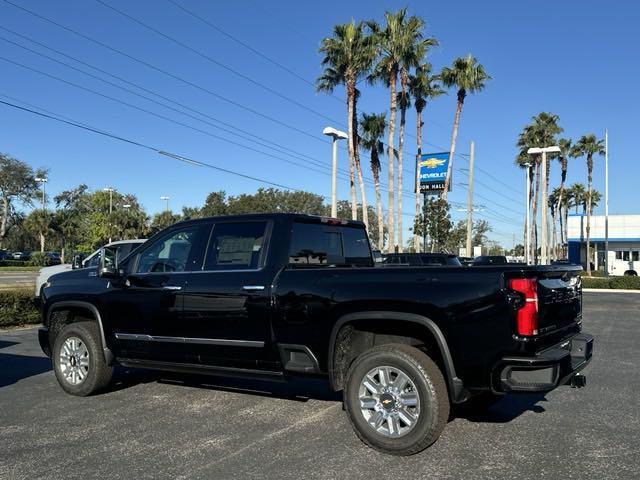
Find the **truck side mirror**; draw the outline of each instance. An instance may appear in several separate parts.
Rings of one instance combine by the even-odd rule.
[[[100,251],[100,260],[98,270],[98,276],[108,278],[114,278],[119,276],[117,261],[117,255],[115,250],[108,247],[103,247]]]
[[[83,264],[84,256],[83,254],[75,254],[72,259],[72,269],[78,269],[83,268]]]

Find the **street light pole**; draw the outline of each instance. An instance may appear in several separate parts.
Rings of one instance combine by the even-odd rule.
[[[530,179],[531,163],[525,163],[526,171],[525,169],[526,195],[526,211],[525,234],[525,262],[528,266],[530,263]]]
[[[548,213],[548,187],[546,179],[547,163],[547,159],[546,150],[543,149],[542,153],[541,170],[541,174],[544,178],[542,185],[541,219],[541,264],[544,265],[548,264],[548,237],[547,239],[548,231],[547,221]]]
[[[43,212],[46,208],[46,199],[45,188],[47,181],[48,183],[48,178],[44,177],[36,177],[35,180],[36,182],[41,183],[42,187],[42,206]]]
[[[547,164],[547,153],[556,153],[560,152],[560,148],[557,146],[542,147],[544,148],[535,147],[529,148],[527,152],[529,154],[542,154],[541,170],[541,174],[543,178],[542,185],[541,223],[541,235],[542,239],[541,248],[541,262],[543,265],[549,262],[547,217],[548,219],[548,188],[546,176]]]
[[[344,132],[338,130],[331,127],[327,127],[323,130],[323,134],[332,137],[332,184],[331,217],[337,217],[337,139],[347,139],[348,135]]]
[[[165,211],[168,212],[169,212],[169,203],[170,197],[168,196],[161,196],[160,199],[165,201],[166,202],[166,206]]]
[[[605,276],[609,277],[608,247],[609,245],[609,215],[608,192],[609,183],[608,158],[608,129],[605,129],[605,241],[604,264]]]

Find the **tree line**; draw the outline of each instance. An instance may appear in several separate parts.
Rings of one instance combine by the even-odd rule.
[[[529,168],[530,197],[532,213],[532,225],[530,234],[531,256],[538,263],[538,241],[537,222],[538,204],[542,181],[549,185],[553,159],[558,161],[560,168],[560,184],[549,193],[549,212],[541,212],[542,215],[550,214],[552,219],[552,238],[550,243],[552,258],[566,257],[567,252],[564,248],[567,242],[567,219],[569,210],[574,207],[577,213],[580,206],[586,218],[586,234],[587,274],[591,274],[590,233],[591,217],[593,209],[600,200],[601,194],[593,188],[593,177],[594,157],[605,155],[604,140],[598,138],[593,134],[582,135],[575,141],[560,136],[564,131],[559,122],[559,116],[549,112],[542,112],[532,118],[531,122],[525,126],[519,135],[516,146],[520,149],[515,161],[521,168]],[[587,187],[577,182],[567,188],[567,179],[569,159],[582,159],[586,161],[587,171]],[[546,171],[542,172],[541,154],[528,155],[528,149],[532,147],[544,147],[558,145],[561,152],[549,154]],[[556,224],[559,224],[560,238],[559,244],[556,235]]]
[[[410,15],[405,8],[395,12],[385,12],[383,24],[373,21],[357,21],[336,25],[331,36],[323,39],[320,47],[323,71],[317,82],[317,90],[331,93],[340,85],[345,87],[347,116],[351,218],[358,217],[358,204],[356,188],[356,175],[360,193],[360,202],[363,219],[369,230],[368,208],[360,158],[360,149],[370,156],[370,166],[374,181],[376,212],[380,219],[383,215],[381,187],[380,183],[381,165],[380,158],[386,148],[388,172],[388,209],[386,221],[386,251],[403,250],[403,168],[406,119],[412,100],[417,120],[416,143],[418,157],[422,152],[424,110],[432,100],[446,93],[445,88],[454,88],[457,100],[452,130],[447,180],[439,198],[446,202],[450,184],[462,108],[468,94],[480,92],[491,77],[472,55],[457,58],[436,73],[427,59],[428,52],[439,44],[437,39],[424,35],[425,21],[421,17]],[[389,118],[387,122],[386,113],[363,113],[359,118],[357,104],[362,92],[356,87],[363,78],[371,85],[380,84],[389,89]],[[421,207],[419,188],[415,190],[415,224],[420,224]],[[421,237],[414,227],[413,250],[418,251],[421,247]],[[378,228],[379,248],[383,249],[385,236],[380,222]],[[419,184],[418,178],[411,178],[409,184]],[[396,125],[398,109],[400,114],[399,125]],[[396,126],[398,126],[398,136],[396,144]],[[386,131],[386,146],[383,139]]]
[[[112,240],[145,238],[179,221],[192,218],[253,213],[300,213],[329,216],[331,209],[322,196],[309,192],[262,188],[251,194],[227,195],[223,190],[209,193],[203,205],[195,207],[185,207],[178,213],[167,210],[153,214],[147,213],[135,194],[121,192],[116,189],[92,190],[85,184],[46,197],[42,204],[42,191],[36,179],[50,174],[44,169],[34,169],[24,162],[5,154],[0,154],[0,200],[3,204],[0,234],[0,248],[16,251],[59,251],[63,258],[73,252],[89,253]],[[431,215],[421,228],[432,229],[429,234],[439,249],[454,251],[464,244],[466,225],[462,221],[453,226],[447,211],[439,223],[450,223],[436,228]],[[386,228],[374,208],[368,205],[369,236],[374,245],[380,244],[380,230],[384,236]],[[491,227],[485,222],[479,222],[474,227],[475,244],[484,244]],[[339,201],[338,206],[338,218],[351,218],[351,207],[350,201]],[[357,220],[363,220],[362,204],[358,204]],[[27,214],[21,207],[31,208]]]

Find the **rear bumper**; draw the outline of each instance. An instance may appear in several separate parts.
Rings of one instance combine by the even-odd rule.
[[[533,356],[511,356],[505,357],[497,363],[493,370],[493,390],[500,392],[544,392],[552,390],[561,385],[569,384],[572,378],[588,364],[592,357],[594,339],[592,335],[580,333],[548,349],[542,351]]]
[[[49,357],[51,357],[51,350],[49,338],[49,332],[48,328],[44,327],[38,329],[38,340],[41,348],[44,353]]]

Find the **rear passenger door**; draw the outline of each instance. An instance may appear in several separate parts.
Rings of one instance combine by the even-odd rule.
[[[186,347],[193,353],[200,364],[216,366],[264,370],[277,369],[278,362],[270,344],[270,301],[271,283],[276,273],[267,266],[268,241],[272,227],[270,220],[216,222],[211,233],[202,270],[187,273],[183,294],[183,311],[181,325]]]

